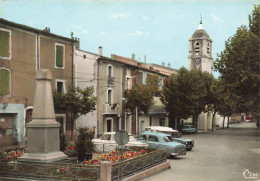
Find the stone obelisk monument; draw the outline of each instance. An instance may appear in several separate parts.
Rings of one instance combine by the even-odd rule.
[[[66,159],[67,155],[60,151],[59,132],[60,123],[55,120],[55,116],[53,100],[51,83],[52,77],[51,71],[48,69],[41,69],[36,72],[36,86],[34,103],[34,107],[32,117],[32,121],[26,124],[27,130],[27,137],[28,135],[27,144],[27,149],[28,153],[25,154],[18,158],[18,161],[31,162],[51,162]]]

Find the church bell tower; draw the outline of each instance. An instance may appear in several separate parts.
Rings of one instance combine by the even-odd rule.
[[[194,70],[199,69],[204,72],[205,71],[209,73],[212,73],[212,41],[207,33],[202,27],[202,19],[197,29],[189,40],[189,47],[188,66],[188,70]]]

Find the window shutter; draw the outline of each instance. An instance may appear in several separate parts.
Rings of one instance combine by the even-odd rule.
[[[63,51],[64,47],[62,46],[56,45],[56,66],[59,67],[63,67]]]
[[[3,69],[1,70],[0,71],[0,80],[1,84],[0,85],[0,96],[9,95],[9,71],[4,69]]]
[[[5,57],[9,57],[9,32],[5,31],[1,31],[0,29],[0,56]]]

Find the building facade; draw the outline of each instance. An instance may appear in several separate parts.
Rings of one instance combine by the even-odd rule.
[[[4,19],[0,19],[0,102],[0,144],[4,145],[21,144],[26,133],[25,125],[32,119],[31,117],[33,108],[35,85],[35,74],[38,69],[50,69],[53,75],[52,88],[65,93],[68,86],[73,84],[73,54],[74,40],[56,35],[51,33],[49,28],[42,30],[37,29],[23,25],[8,21]]]
[[[94,91],[93,95],[97,98],[97,86],[96,88],[97,82],[97,60],[100,56],[96,54],[90,53],[79,49],[75,49],[75,60],[74,69],[75,75],[74,77],[75,87],[80,87],[78,88],[84,89],[88,87],[93,87]],[[76,121],[76,128],[85,127],[95,130],[95,137],[97,137],[97,119],[98,115],[97,114],[97,110],[95,110],[85,115],[81,115]]]
[[[188,66],[188,70],[194,70],[198,69],[202,71],[205,71],[209,73],[212,73],[212,59],[213,61],[211,54],[212,56],[212,41],[207,33],[203,28],[202,25],[202,21],[201,21],[197,29],[189,40],[189,47]]]

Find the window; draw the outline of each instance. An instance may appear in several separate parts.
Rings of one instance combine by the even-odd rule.
[[[58,68],[64,68],[64,59],[65,55],[64,57],[65,53],[64,48],[66,46],[59,44],[55,44],[55,67]]]
[[[130,89],[131,87],[131,69],[127,69],[126,72],[126,76],[125,89]]]
[[[107,100],[108,104],[112,104],[112,90],[110,88],[107,93]]]
[[[64,114],[57,114],[55,115],[56,121],[60,123],[60,129],[59,127],[60,131],[62,130],[64,133],[65,135],[66,131],[66,115]]]
[[[108,77],[112,77],[112,66],[110,64],[108,67]]]
[[[57,92],[64,94],[66,93],[65,81],[63,80],[56,80],[56,88]]]
[[[144,71],[143,73],[143,84],[146,84],[146,79],[147,75]]]
[[[172,137],[170,136],[167,136],[163,137],[163,139],[165,142],[169,142],[174,141]]]
[[[207,52],[209,55],[210,51],[210,44],[208,42],[207,47]]]
[[[112,123],[113,125],[112,119],[108,119],[106,120],[107,122],[107,130],[105,131],[110,132],[114,129],[113,128]],[[110,138],[109,137],[109,139],[110,139]]]
[[[10,52],[11,46],[11,40],[10,36],[11,38],[10,34],[11,36],[11,31],[2,29],[0,29],[0,57],[2,58],[6,58],[10,59],[11,55],[10,57],[11,53]]]
[[[158,138],[155,136],[150,135],[148,141],[151,141],[158,142]]]
[[[159,79],[159,89],[162,89],[163,84],[163,80],[161,76]]]
[[[107,84],[109,85],[113,85],[113,69],[112,65],[108,65],[107,70]]]
[[[7,69],[2,68],[2,70],[0,67],[0,96],[5,96],[10,95],[10,71]]]
[[[196,41],[195,44],[195,52],[198,53],[200,52],[200,43]]]
[[[131,78],[127,77],[126,80],[126,87],[124,88],[129,89],[131,88],[130,85]]]
[[[165,126],[165,119],[164,118],[160,118],[159,122],[159,126]]]

